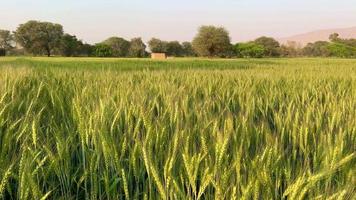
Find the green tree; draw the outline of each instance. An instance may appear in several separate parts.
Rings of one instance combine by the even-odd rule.
[[[152,53],[167,53],[167,42],[161,40],[156,38],[152,38],[148,43],[149,48]]]
[[[253,42],[248,42],[246,43],[239,43],[235,45],[235,52],[238,57],[249,58],[260,58],[264,56],[265,52],[265,50],[263,46],[255,43]]]
[[[108,45],[112,48],[113,52],[113,56],[118,57],[126,57],[128,54],[130,46],[130,42],[124,39],[125,38],[115,37],[111,37],[101,43]]]
[[[339,38],[339,34],[338,33],[334,33],[329,36],[329,40],[334,43],[338,43],[347,45],[348,46],[356,47],[356,39],[353,38],[349,39]]]
[[[178,57],[183,55],[183,48],[181,44],[177,41],[173,41],[169,42],[160,40],[161,39],[153,38],[148,42],[148,44],[150,49],[152,53],[165,53],[169,56],[174,56]]]
[[[111,57],[113,56],[113,52],[112,48],[108,45],[100,43],[94,46],[94,56],[99,57]]]
[[[190,57],[195,57],[196,55],[196,54],[191,43],[189,42],[183,42],[182,44],[183,56]]]
[[[41,54],[46,54],[48,57],[51,56],[52,52],[60,47],[61,41],[63,34],[63,28],[60,24],[56,24],[48,22],[30,21],[20,25],[17,29],[15,33],[15,37],[17,42],[27,51],[36,55]]]
[[[322,41],[318,41],[314,43],[309,43],[302,49],[302,53],[304,56],[313,57],[326,57],[330,56],[331,53],[329,47],[328,49],[329,43],[330,42]]]
[[[79,40],[78,40],[76,36],[68,34],[64,34],[64,35],[61,40],[60,51],[61,55],[69,57],[70,56],[76,56],[80,54],[80,48],[82,47],[83,43]]]
[[[5,56],[7,51],[11,50],[13,47],[13,37],[10,31],[6,30],[0,30],[0,56]]]
[[[170,56],[180,57],[183,56],[183,48],[181,44],[177,41],[172,41],[167,43],[167,55]]]
[[[141,38],[134,38],[130,41],[129,56],[131,57],[135,57],[139,58],[146,57],[147,53],[146,50],[146,46],[143,42]]]
[[[329,40],[332,42],[338,42],[339,40],[339,34],[338,33],[334,33],[329,36]]]
[[[280,54],[279,50],[280,46],[279,42],[274,39],[275,38],[268,37],[262,36],[264,37],[257,38],[254,42],[259,45],[263,46],[265,50],[265,56],[268,57],[276,57],[280,56]]]
[[[198,54],[198,55],[206,57],[224,57],[228,55],[231,47],[229,34],[227,30],[226,29],[222,27],[206,26],[202,26],[201,28],[200,26],[198,33],[193,40],[192,44],[194,49]]]
[[[356,57],[356,48],[345,44],[339,43],[332,43],[327,46],[327,47],[330,52],[330,55],[335,57],[348,58]]]
[[[85,43],[83,44],[79,47],[78,54],[80,56],[95,56],[94,53],[94,46],[93,46],[89,44]]]
[[[0,49],[4,49],[2,50],[5,51],[5,52],[12,49],[13,47],[13,42],[14,44],[13,38],[14,40],[13,36],[10,31],[6,30],[0,30]]]

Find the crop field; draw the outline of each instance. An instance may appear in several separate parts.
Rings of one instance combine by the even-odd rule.
[[[193,199],[289,199],[356,199],[356,60],[338,59],[241,59],[234,60],[176,59],[161,61],[145,59],[51,58],[0,58],[0,199],[42,199]]]

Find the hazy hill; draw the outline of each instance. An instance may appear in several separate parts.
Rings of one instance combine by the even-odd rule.
[[[341,38],[356,38],[356,27],[352,27],[350,28],[330,29],[320,30],[296,35],[289,37],[281,38],[277,39],[282,43],[285,44],[289,41],[294,41],[303,46],[310,42],[320,41],[320,40],[324,41],[328,41],[329,39],[330,34],[334,33],[338,33],[339,34]]]

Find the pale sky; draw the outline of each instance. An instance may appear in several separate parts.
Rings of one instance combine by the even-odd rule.
[[[233,41],[245,41],[264,35],[275,37],[282,37],[321,29],[334,28],[344,28],[356,26],[356,0],[174,0],[85,0],[0,0],[0,29],[15,30],[18,25],[32,19],[35,20],[55,22],[63,25],[66,32],[73,34],[87,42],[94,43],[99,42],[111,36],[119,36],[128,39],[140,36],[146,41],[152,37],[156,37],[165,40],[191,41],[200,25],[214,25],[227,27]]]

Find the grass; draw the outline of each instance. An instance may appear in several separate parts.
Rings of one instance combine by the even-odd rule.
[[[228,60],[184,59],[161,61],[126,59],[0,58],[0,199],[231,199],[356,199],[356,60],[330,59],[286,59]]]

